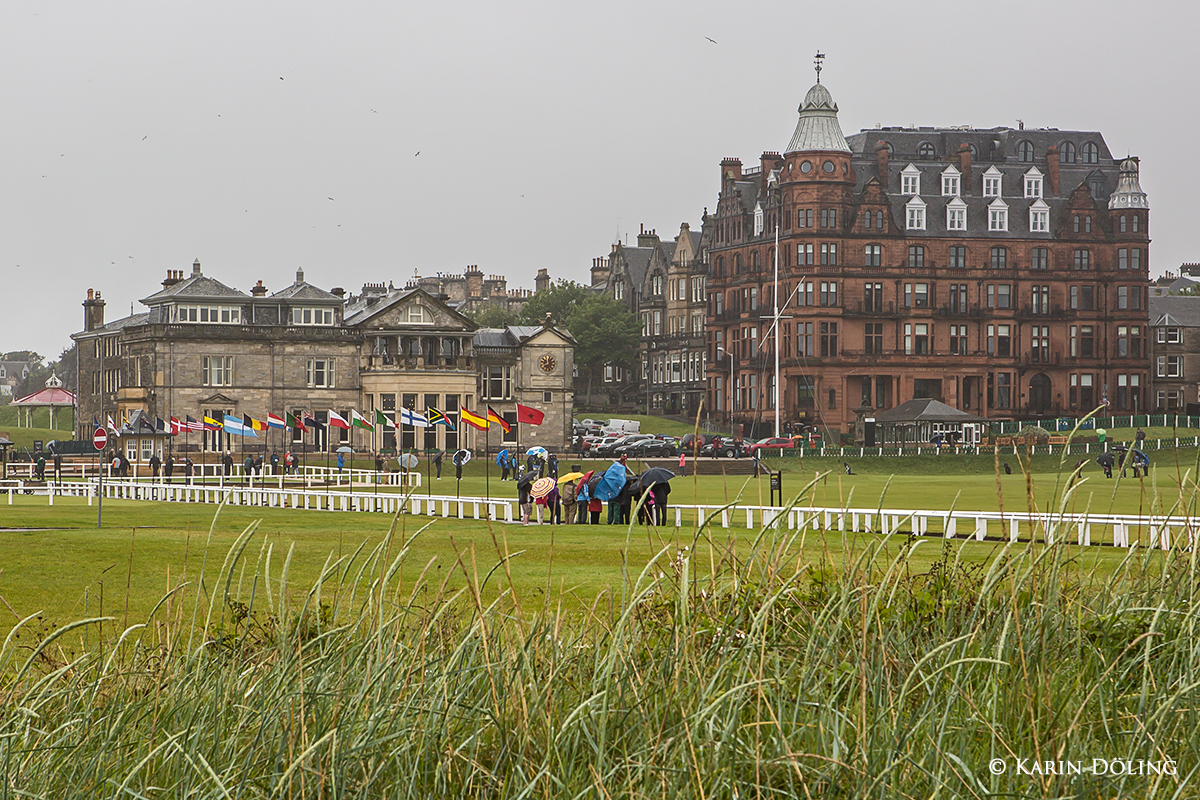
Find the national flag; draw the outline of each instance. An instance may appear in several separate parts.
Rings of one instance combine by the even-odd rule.
[[[204,423],[193,418],[189,415],[186,415],[185,424],[186,429],[191,432],[203,432],[206,428]]]
[[[171,434],[176,435],[186,429],[185,425],[177,418],[171,416],[169,420]]]
[[[307,428],[311,427],[316,430],[325,430],[326,425],[316,420],[314,416],[306,412],[303,414],[303,426]]]
[[[155,427],[156,433],[167,433],[167,426],[165,421],[161,418],[156,418]]]
[[[92,424],[93,430],[98,429],[101,427],[99,420],[95,417],[94,416]]]
[[[444,425],[452,430],[456,430],[452,420],[441,411],[435,408],[431,407],[426,410],[426,415],[430,421],[431,425]]]
[[[375,409],[374,415],[375,417],[375,425],[387,428],[395,429],[396,425],[394,421],[387,418],[387,416],[379,409]]]
[[[203,418],[203,425],[205,430],[221,430],[225,427],[223,421],[205,415]]]
[[[286,420],[287,426],[296,430],[303,432],[307,432],[307,427],[301,420],[301,418],[290,413],[286,413]]]
[[[431,427],[430,421],[424,416],[411,409],[403,408],[401,411],[401,424],[417,427]]]
[[[541,425],[544,419],[544,413],[538,410],[518,403],[516,406],[517,410],[517,421],[522,424]]]
[[[242,419],[226,414],[224,417],[224,429],[226,433],[231,435],[248,436],[258,438],[252,427],[246,424],[249,416],[244,415]]]
[[[348,430],[351,428],[350,423],[336,412],[330,409],[329,414],[329,425],[343,429]]]
[[[265,431],[268,427],[266,422],[252,418],[247,414],[243,414],[243,423],[246,428],[252,431],[260,430]]]
[[[510,424],[496,411],[489,405],[487,407],[487,417],[489,421],[497,423],[502,428],[505,433],[508,433],[512,430]]]
[[[138,420],[138,427],[141,428],[143,427],[148,429],[153,433],[155,430],[155,425],[146,415],[139,415]]]
[[[272,428],[284,430],[288,427],[283,419],[276,415],[269,412],[267,415],[267,424],[269,428]]]
[[[374,430],[373,426],[370,421],[369,421],[357,411],[352,409],[351,412],[351,422],[353,426],[361,428],[370,431]]]
[[[489,420],[471,413],[468,409],[464,408],[459,411],[461,421],[470,425],[480,430],[486,430],[489,426]]]
[[[116,437],[120,438],[121,434],[120,430],[116,426],[110,414],[107,417],[107,427],[110,432]]]

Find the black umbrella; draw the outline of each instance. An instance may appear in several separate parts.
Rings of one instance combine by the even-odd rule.
[[[1111,468],[1115,462],[1115,458],[1111,452],[1105,452],[1096,458],[1097,463],[1102,466]]]
[[[602,479],[605,473],[597,471],[585,482],[591,496],[594,496],[595,489]]]
[[[640,475],[640,485],[643,490],[649,487],[657,484],[668,483],[670,479],[676,477],[674,473],[667,469],[660,467],[653,467]]]
[[[1122,452],[1130,450],[1128,446],[1124,444],[1116,444],[1111,447],[1111,451],[1120,451]]]
[[[452,457],[452,461],[456,466],[460,466],[464,465],[470,461],[472,457],[472,454],[469,450],[461,449],[456,451]]]
[[[517,485],[519,489],[531,484],[538,479],[538,474],[534,471],[528,471],[518,479]]]

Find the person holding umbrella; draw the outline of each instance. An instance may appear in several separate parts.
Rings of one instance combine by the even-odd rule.
[[[174,460],[172,455],[169,454],[163,466],[165,481],[170,484],[174,468]]]
[[[555,505],[559,497],[557,485],[554,479],[549,477],[542,477],[530,483],[530,494],[534,501],[537,511],[537,524],[543,524],[542,513],[543,507],[547,509],[550,525],[555,525]]]
[[[433,457],[432,462],[436,469],[436,479],[440,481],[443,461],[445,450],[441,450]],[[459,473],[461,478],[461,469],[459,466]]]
[[[530,492],[530,486],[534,482],[534,478],[532,474],[523,475],[517,482],[518,494],[518,500],[521,516],[522,524],[526,526],[530,525],[530,518],[532,507]]]
[[[562,515],[560,521],[566,524],[575,524],[577,517],[576,484],[574,480],[566,480],[561,487],[560,491],[562,510]]]
[[[496,456],[496,464],[502,469],[501,481],[507,481],[509,478],[509,453],[507,449],[502,449]]]
[[[1115,458],[1111,452],[1105,452],[1096,457],[1096,462],[1101,466],[1104,471],[1106,478],[1112,478],[1112,470],[1115,463]]]

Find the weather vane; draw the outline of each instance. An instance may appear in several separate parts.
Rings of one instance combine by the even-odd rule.
[[[816,83],[820,84],[820,73],[822,70],[822,62],[825,57],[826,56],[818,51],[815,56]]]

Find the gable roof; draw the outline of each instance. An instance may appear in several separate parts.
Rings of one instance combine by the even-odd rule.
[[[202,274],[194,273],[184,280],[163,289],[141,300],[142,304],[151,305],[175,299],[248,299],[249,295]]]
[[[343,313],[345,325],[349,327],[359,325],[388,310],[403,304],[414,297],[419,296],[431,304],[444,310],[461,321],[468,330],[475,330],[477,325],[458,311],[418,287],[400,289],[393,289],[378,299],[374,295],[370,298],[361,297],[347,304]]]
[[[931,398],[920,398],[907,401],[895,407],[876,414],[875,419],[877,423],[930,422],[949,422],[954,423],[983,421],[983,418],[972,415]]]
[[[1149,317],[1153,327],[1171,326],[1188,327],[1200,327],[1200,296],[1152,296],[1149,300]]]

